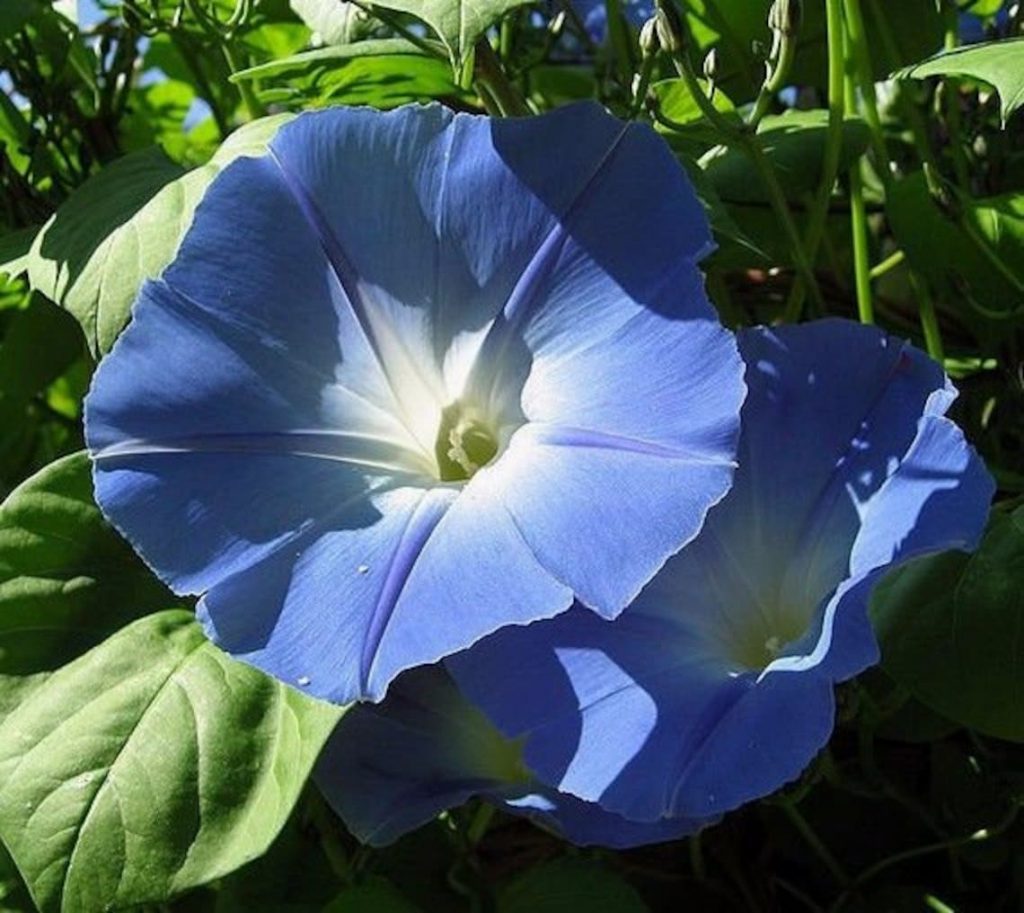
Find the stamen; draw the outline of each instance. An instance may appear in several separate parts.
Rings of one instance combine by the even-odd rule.
[[[436,446],[436,453],[440,479],[444,481],[466,481],[494,458],[498,450],[498,436],[480,410],[457,400],[443,410]]]

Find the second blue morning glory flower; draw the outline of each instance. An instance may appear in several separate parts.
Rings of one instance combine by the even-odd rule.
[[[938,364],[911,347],[874,329],[835,319],[797,326],[743,331],[739,336],[749,384],[735,485],[693,542],[673,558],[618,619],[610,623],[578,608],[546,622],[500,632],[446,661],[466,696],[487,712],[506,737],[524,742],[523,762],[541,782],[640,823],[674,818],[708,819],[775,790],[798,776],[828,739],[834,723],[834,686],[878,661],[878,649],[866,608],[872,587],[892,565],[929,552],[974,546],[983,528],[994,483],[956,425],[943,415],[956,395]]]
[[[282,128],[263,157],[237,160],[213,182],[171,267],[141,291],[131,323],[97,373],[86,406],[86,438],[96,463],[96,496],[105,513],[165,581],[181,594],[200,594],[199,611],[211,637],[230,653],[327,700],[380,699],[398,672],[445,657],[503,626],[556,616],[577,600],[604,618],[617,616],[670,556],[697,533],[708,508],[724,495],[731,481],[744,382],[734,340],[715,320],[697,263],[712,245],[702,208],[668,147],[646,126],[624,124],[590,104],[540,117],[505,121],[455,114],[439,106],[405,108],[388,114],[348,108],[305,114]]]

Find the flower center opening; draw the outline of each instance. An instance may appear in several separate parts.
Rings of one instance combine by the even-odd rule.
[[[441,481],[464,481],[469,479],[481,468],[489,463],[497,454],[499,446],[497,431],[478,408],[457,400],[443,409],[435,446],[435,454]]]
[[[802,637],[806,632],[810,621],[795,613],[789,613],[773,619],[769,623],[762,619],[748,627],[740,637],[736,637],[732,645],[731,657],[734,662],[751,671],[761,671],[782,654],[788,645]]]

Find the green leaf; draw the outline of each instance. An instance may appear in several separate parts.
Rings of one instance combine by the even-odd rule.
[[[286,821],[319,751],[344,709],[313,700],[222,653],[206,640],[192,613],[168,610],[137,621],[47,679],[0,724],[0,832],[42,913],[90,913],[163,900],[224,875],[263,853]]]
[[[432,28],[441,39],[449,53],[453,65],[457,70],[463,65],[477,40],[506,13],[515,8],[529,4],[534,0],[384,0],[384,2],[375,2],[376,6],[414,15]]]
[[[29,281],[33,287],[71,312],[81,324],[93,353],[104,351],[113,341],[110,331],[113,324],[124,325],[129,306],[143,277],[154,274],[150,251],[132,232],[132,219],[159,189],[183,173],[160,149],[154,147],[119,159],[80,186],[42,228],[31,249],[28,262]]]
[[[498,895],[497,913],[576,913],[584,910],[588,913],[650,913],[647,906],[632,886],[618,875],[591,862],[578,859],[564,858],[534,867],[508,884]]]
[[[382,877],[377,876],[368,878],[365,882],[347,888],[323,909],[322,913],[422,913],[421,909],[408,900],[399,889]]]
[[[21,28],[40,8],[38,0],[4,0],[0,5],[0,39],[6,38]]]
[[[922,79],[938,76],[952,76],[978,80],[994,87],[1001,99],[1001,115],[1004,128],[1011,114],[1024,104],[1024,38],[1015,38],[958,48],[939,54],[925,61],[898,71],[893,77],[900,79]]]
[[[1024,613],[1024,507],[1012,513],[994,511],[980,548],[971,556],[957,551],[920,559],[890,574],[878,589],[873,601],[872,614],[882,648],[884,671],[936,712],[965,725],[1007,740],[1024,741]]]
[[[34,906],[18,871],[5,847],[0,842],[0,913],[34,913]]]
[[[720,85],[737,104],[751,100],[761,85],[764,73],[763,61],[753,52],[753,42],[758,41],[765,47],[771,47],[772,36],[767,26],[767,18],[773,0],[687,0],[684,6],[699,52],[693,56],[697,64],[710,47],[719,46],[721,70]],[[881,80],[895,68],[920,60],[942,48],[943,19],[934,0],[862,1],[867,39],[876,79]],[[825,88],[827,80],[826,4],[819,2],[803,2],[803,22],[799,31],[796,55],[790,77],[791,84]]]
[[[764,117],[758,137],[787,197],[792,200],[802,200],[806,195],[814,192],[820,182],[827,135],[828,112],[817,109],[806,111],[790,111],[783,115]],[[742,149],[718,147],[703,158],[701,163],[722,199],[728,202],[765,202],[768,197],[759,175]],[[865,151],[870,140],[870,132],[864,121],[854,117],[844,119],[840,167],[843,171]]]
[[[28,273],[31,285],[72,312],[82,326],[91,351],[98,357],[107,352],[129,319],[131,305],[144,279],[155,277],[170,263],[208,184],[231,161],[240,156],[262,154],[270,138],[291,115],[278,115],[251,122],[230,136],[207,164],[185,174],[157,148],[131,154],[109,166],[78,189],[48,222],[37,237],[29,257]]]
[[[358,38],[366,27],[365,17],[361,9],[354,4],[340,0],[290,0],[290,6],[308,28],[319,36],[322,43],[328,45],[336,45],[345,44]]]
[[[90,461],[84,452],[57,460],[17,487],[0,506],[0,721],[30,689],[39,686],[49,673],[84,653],[129,621],[172,603],[174,597],[141,562],[117,533],[106,523],[93,499]]]
[[[423,51],[410,41],[400,38],[368,40],[344,45],[321,48],[270,61],[238,72],[231,77],[233,82],[283,75],[306,75],[323,68],[329,68],[334,64],[360,57],[371,57],[408,55],[423,56]]]
[[[924,173],[919,171],[893,184],[885,204],[893,232],[912,265],[931,281],[946,299],[960,307],[973,302],[976,310],[994,317],[1007,316],[1024,308],[1024,297],[1020,290],[1024,283],[1024,194],[1008,194],[987,199],[973,200],[948,187],[964,222],[958,222],[940,209],[929,191]],[[992,256],[998,257],[1015,281],[994,268]],[[986,256],[978,241],[989,246],[990,255]],[[965,223],[974,226],[972,234],[965,230]]]
[[[20,421],[25,408],[31,400],[65,372],[82,352],[81,335],[74,320],[50,302],[38,296],[32,296],[29,305],[13,316],[0,344],[0,427],[12,428]]]
[[[455,97],[462,93],[452,81],[450,66],[443,60],[427,56],[414,46],[402,40],[384,39],[316,50],[259,66],[237,74],[237,78],[261,77],[264,81],[260,96],[266,103],[283,103],[297,108],[316,107],[332,104],[365,105],[383,110],[433,97]]]
[[[9,279],[16,279],[27,270],[28,256],[35,238],[39,231],[38,226],[32,226],[11,232],[0,237],[0,274],[4,274]]]
[[[683,79],[674,78],[655,82],[650,87],[658,102],[660,112],[669,120],[677,124],[688,128],[686,132],[667,129],[657,122],[654,126],[656,130],[666,136],[669,141],[682,137],[709,145],[717,145],[721,139],[719,131],[710,125]],[[732,102],[724,92],[716,91],[713,100],[714,108],[739,124],[739,118]]]

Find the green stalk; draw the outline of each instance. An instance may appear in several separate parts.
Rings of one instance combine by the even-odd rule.
[[[909,278],[919,304],[920,319],[928,354],[942,365],[944,361],[944,348],[934,303],[929,287],[924,279],[911,272]]]
[[[629,35],[622,13],[620,0],[605,0],[608,34],[618,67],[620,82],[628,89],[631,81],[633,70],[633,65]]]
[[[965,190],[970,188],[970,176],[968,164],[962,144],[962,122],[959,104],[960,94],[960,82],[951,75],[943,79],[940,97],[943,102],[949,135],[950,149],[957,185]],[[946,51],[957,48],[959,39],[958,26],[958,11],[955,4],[947,1],[944,6],[945,22],[945,35],[944,44]]]
[[[845,17],[849,41],[848,45],[856,72],[856,82],[860,90],[864,116],[870,131],[871,143],[877,172],[881,181],[886,188],[891,184],[892,176],[891,158],[888,151],[877,103],[877,98],[873,72],[873,67],[867,42],[861,4],[861,0],[845,0]]]
[[[828,51],[828,83],[829,115],[822,177],[814,207],[810,214],[810,222],[805,242],[807,259],[814,264],[826,222],[831,194],[837,176],[842,146],[845,105],[844,32],[842,0],[826,0],[827,41]],[[799,320],[807,293],[812,291],[805,281],[794,284],[784,312],[784,320],[791,323]]]
[[[904,250],[897,250],[879,263],[871,268],[869,275],[872,280],[878,279],[905,261],[906,257]]]
[[[860,0],[846,0],[846,9],[851,27],[851,39],[861,81],[862,96],[865,104],[865,115],[872,133],[872,141],[877,155],[885,155],[879,161],[878,173],[888,193],[892,180],[891,166],[878,113],[870,58],[864,34]],[[911,287],[917,301],[921,325],[928,353],[941,363],[945,354],[933,299],[926,281],[912,270],[909,275]],[[914,137],[916,147],[923,163],[934,165],[934,155],[928,142],[926,129],[921,114],[910,99],[901,96],[900,105]],[[882,48],[890,68],[895,66],[899,58],[899,51],[878,0],[868,0],[880,35]],[[855,32],[859,40],[854,39]]]
[[[738,147],[749,157],[765,186],[770,204],[790,245],[797,275],[816,303],[821,303],[821,295],[812,266],[812,259],[808,256],[781,186],[775,172],[763,151],[758,137],[747,129],[738,128],[727,120],[715,107],[705,93],[694,71],[684,46],[672,52],[671,56],[676,69],[705,118],[721,133],[724,143]],[[671,121],[658,117],[659,121],[671,127]]]
[[[240,80],[236,85],[240,94],[243,104],[250,119],[256,119],[262,117],[266,114],[266,110],[255,94],[247,80]],[[223,56],[232,75],[245,68],[238,65],[237,58],[230,46],[230,41],[225,41],[222,45]]]
[[[874,324],[874,313],[871,288],[867,217],[864,203],[863,180],[861,160],[859,159],[851,165],[848,176],[849,180],[854,273],[858,314],[861,324]],[[856,77],[850,66],[846,74],[846,106],[852,110],[856,104]],[[847,47],[852,53],[853,33],[847,33]]]
[[[487,91],[496,104],[502,116],[528,116],[531,112],[520,94],[508,79],[495,52],[486,38],[481,38],[475,46],[475,74],[477,82]]]

